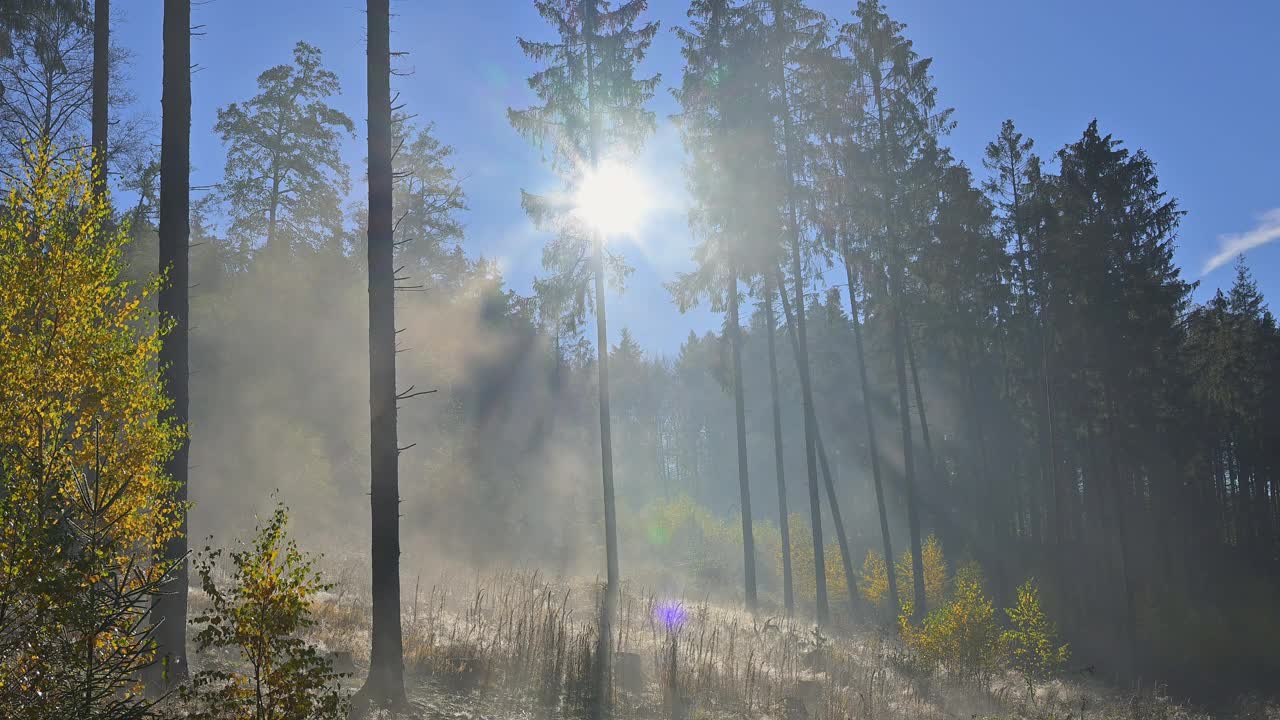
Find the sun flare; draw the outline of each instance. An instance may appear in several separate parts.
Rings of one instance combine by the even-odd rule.
[[[638,231],[642,222],[652,206],[653,193],[644,178],[633,167],[614,161],[607,161],[584,174],[574,198],[575,213],[583,221],[606,236],[632,234]]]

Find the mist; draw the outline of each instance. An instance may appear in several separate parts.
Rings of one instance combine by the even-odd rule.
[[[1247,234],[1222,234],[1200,276],[1234,262],[1234,277],[1210,296],[1181,264],[1203,211],[1154,123],[1113,122],[1105,97],[1073,126],[1021,124],[1002,108],[978,133],[949,102],[947,58],[914,41],[947,32],[878,2],[704,0],[652,9],[648,0],[537,0],[512,37],[526,84],[477,104],[422,103],[420,87],[458,82],[407,64],[416,36],[388,0],[363,7],[363,56],[291,38],[293,49],[192,117],[203,76],[192,60],[193,4],[165,0],[158,124],[135,106],[129,58],[151,46],[122,47],[108,1],[23,0],[20,13],[0,14],[0,298],[0,707],[90,715],[109,697],[131,717],[267,717],[264,699],[287,693],[298,708],[273,720],[408,715],[684,718],[1149,717],[1274,714],[1280,593],[1280,331],[1262,290],[1276,276],[1259,256],[1274,240],[1274,210]],[[493,169],[472,151],[515,138],[528,145]],[[524,215],[516,225],[491,215],[498,192]],[[192,150],[219,161],[193,181]],[[487,112],[461,130],[453,112]],[[447,2],[440,17],[479,11]]]

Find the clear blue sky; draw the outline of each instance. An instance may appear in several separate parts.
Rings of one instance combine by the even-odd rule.
[[[888,0],[889,12],[906,24],[920,54],[932,57],[941,103],[955,108],[959,126],[949,141],[957,156],[979,172],[982,149],[1005,118],[1012,118],[1046,156],[1078,136],[1092,117],[1132,148],[1145,148],[1156,161],[1163,185],[1187,210],[1177,256],[1187,278],[1202,280],[1197,300],[1232,281],[1230,264],[1200,276],[1225,243],[1280,239],[1280,207],[1280,1],[1238,0],[1213,4],[1188,0],[994,0]],[[549,32],[527,0],[399,0],[393,3],[393,49],[410,51],[401,64],[414,73],[393,82],[408,110],[437,125],[439,137],[457,148],[456,163],[471,201],[467,218],[469,252],[501,259],[509,284],[525,293],[539,266],[542,238],[526,221],[519,207],[519,189],[547,189],[554,183],[535,152],[507,126],[505,109],[531,103],[524,79],[533,68],[517,49],[515,37],[547,38]],[[193,21],[204,34],[193,41],[193,184],[206,186],[221,179],[224,149],[212,131],[217,108],[252,96],[259,71],[289,60],[293,43],[303,39],[323,49],[326,64],[341,77],[344,93],[335,103],[357,121],[358,132],[345,151],[357,179],[364,154],[364,14],[361,0],[211,0],[193,5]],[[664,89],[652,103],[663,125],[641,162],[663,200],[638,238],[618,244],[637,270],[625,294],[611,299],[611,336],[627,325],[649,351],[673,352],[691,328],[700,332],[719,323],[705,310],[681,317],[660,284],[688,265],[690,238],[684,222],[679,142],[664,120],[675,108],[667,89],[680,80],[679,48],[669,28],[684,22],[685,0],[651,0],[650,15],[664,25],[646,67],[663,75]],[[116,40],[134,53],[132,81],[139,111],[160,117],[161,5],[160,0],[117,0]],[[1263,290],[1280,307],[1280,242],[1254,248],[1246,254]],[[856,0],[813,0],[813,5],[843,22]]]

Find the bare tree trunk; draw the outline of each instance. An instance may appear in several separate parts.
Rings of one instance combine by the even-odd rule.
[[[776,356],[775,329],[776,325],[773,303],[774,288],[772,279],[766,278],[766,314],[772,409],[775,457],[775,470],[777,482],[783,569],[784,603],[788,617],[794,616],[794,601],[790,539],[789,516],[785,478],[781,417]]]
[[[158,312],[175,324],[160,349],[159,359],[164,385],[173,402],[167,417],[185,428],[189,420],[189,197],[191,101],[190,66],[190,0],[165,0],[163,22],[163,65],[161,167],[158,242],[160,272],[168,275],[158,297]],[[188,581],[187,516],[183,512],[178,535],[166,545],[165,559],[176,564],[174,573],[153,605],[152,618],[158,650],[157,673],[150,678],[150,689],[159,693],[187,677],[186,636]],[[177,500],[184,505],[188,498],[189,441],[185,436],[164,470],[177,484]]]
[[[902,439],[905,494],[907,499],[908,522],[913,563],[913,616],[918,620],[927,615],[927,600],[924,583],[920,524],[915,477],[914,456],[905,354],[905,326],[903,288],[900,269],[891,269],[893,313],[893,342],[895,371],[898,390],[899,411]]]
[[[108,103],[110,35],[110,0],[95,0],[93,26],[94,38],[92,103],[91,120],[91,139],[93,151],[93,174],[99,193],[107,188],[107,168],[106,164],[108,131]]]
[[[797,361],[802,389],[806,446],[806,462],[811,516],[812,536],[814,545],[816,618],[820,625],[828,624],[830,615],[827,592],[815,439],[814,416],[812,406],[811,382],[807,348],[807,334],[803,293],[801,241],[795,187],[796,175],[788,90],[786,84],[785,57],[785,39],[790,30],[782,26],[785,17],[780,0],[772,0],[775,21],[774,34],[778,45],[777,72],[778,89],[782,97],[782,113],[783,137],[786,172],[786,197],[789,217],[787,229],[791,248],[792,272],[795,278],[796,310],[799,351]],[[780,282],[779,287],[782,291],[786,286]]]
[[[906,259],[905,252],[895,252],[894,244],[898,239],[893,214],[889,169],[886,165],[885,128],[883,86],[878,57],[872,67],[873,93],[877,111],[878,144],[880,148],[882,188],[886,236],[884,249],[889,259],[888,295],[892,316],[892,338],[904,461],[904,487],[907,503],[909,534],[913,567],[914,602],[913,607],[915,619],[920,620],[927,614],[927,600],[924,593],[923,567],[915,479],[914,457],[905,356],[905,285],[904,280]]]
[[[600,625],[600,646],[598,651],[599,695],[594,711],[597,717],[603,717],[611,706],[610,699],[612,655],[611,630],[617,607],[620,589],[616,511],[611,434],[611,416],[609,391],[607,321],[605,302],[605,284],[604,251],[602,238],[596,232],[594,262],[595,267],[594,278],[596,303],[599,413],[606,548],[607,581]]]
[[[403,707],[406,703],[403,674],[403,656],[400,611],[397,404],[395,352],[393,242],[389,0],[367,0],[368,33],[367,60],[368,95],[368,250],[370,406],[372,624],[369,674],[360,693],[364,704],[386,707]]]
[[[613,459],[611,433],[611,417],[608,372],[608,348],[604,238],[597,230],[593,233],[594,249],[594,281],[597,336],[599,414],[606,549],[607,579],[600,622],[596,668],[597,696],[592,708],[592,716],[598,720],[607,716],[612,707],[612,667],[613,651],[611,630],[616,613],[620,589]],[[590,128],[590,160],[592,169],[598,167],[600,148],[600,120],[595,108],[595,84],[593,56],[595,52],[596,10],[595,0],[583,0],[583,30],[584,28],[588,112]]]
[[[922,442],[925,453],[926,467],[929,473],[929,481],[934,487],[935,494],[939,489],[939,479],[936,472],[936,463],[922,390],[919,373],[919,369],[909,328],[905,336],[905,342],[911,378],[914,390],[918,420],[921,428]],[[985,465],[985,446],[983,450],[984,464],[984,482],[987,477]]]
[[[857,593],[852,556],[836,492],[832,471],[820,431],[820,426],[815,420],[815,443],[832,516],[834,530],[836,534],[841,555],[842,566],[845,574],[846,586],[851,616],[857,612]]]
[[[832,516],[833,524],[841,554],[842,566],[845,574],[851,614],[856,612],[856,586],[853,579],[853,563],[830,465],[816,416],[815,404],[810,393],[809,400],[809,412],[813,412],[812,423],[814,444]],[[792,324],[793,315],[788,301],[783,294],[784,312],[788,321],[788,331],[792,346],[798,363],[800,359],[800,348]]]
[[[856,293],[857,285],[850,252],[847,243],[844,248],[844,259],[848,284],[851,321],[853,329],[868,440],[868,446],[883,544],[884,561],[888,585],[889,605],[891,616],[895,616],[900,607],[891,538],[886,509],[871,393],[863,345],[862,328]]]
[[[981,352],[974,352],[970,345],[962,341],[960,353],[968,390],[974,442],[977,446],[980,477],[975,489],[980,493],[979,503],[984,509],[985,527],[976,528],[975,538],[981,540],[985,546],[983,552],[993,570],[993,597],[998,607],[1003,605],[1010,595],[1007,581],[1006,556],[1001,547],[1001,530],[1004,524],[1004,503],[996,488],[994,464],[991,460],[987,440],[986,425],[979,402],[979,392],[977,376],[977,357],[981,357]],[[978,338],[973,338],[974,345],[978,343]],[[1068,592],[1064,587],[1061,592]]]
[[[736,428],[744,561],[745,592],[746,606],[754,613],[757,607],[757,588],[751,502],[749,482],[744,393],[742,376],[741,341],[738,294],[738,278],[736,267],[732,272],[728,289],[729,309],[729,329],[733,360]]]

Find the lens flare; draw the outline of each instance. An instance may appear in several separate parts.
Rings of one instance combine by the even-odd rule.
[[[668,601],[658,604],[654,612],[657,620],[665,627],[669,630],[677,630],[684,624],[687,619],[687,612],[683,605],[677,602],[671,601]]]
[[[574,198],[575,213],[581,220],[606,236],[632,234],[636,233],[651,207],[653,194],[643,177],[633,167],[614,161],[606,161],[584,174]]]

